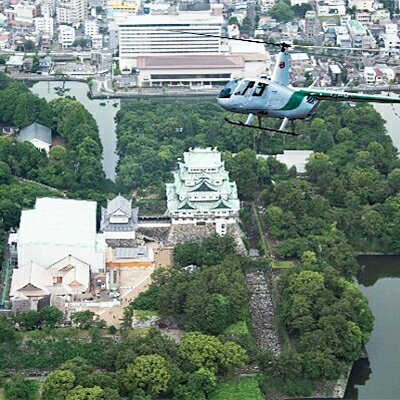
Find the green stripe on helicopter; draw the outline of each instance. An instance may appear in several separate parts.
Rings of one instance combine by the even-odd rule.
[[[336,92],[327,92],[313,89],[309,89],[305,88],[298,91],[304,95],[308,95],[320,100],[342,101],[361,102],[368,103],[366,102],[389,103],[400,103],[400,97],[393,97],[388,94],[387,96],[373,95],[360,94],[356,93]]]
[[[289,100],[285,106],[279,109],[280,110],[292,110],[296,109],[300,105],[303,100],[307,95],[308,94],[304,94],[300,92],[302,91],[295,91],[291,96]]]

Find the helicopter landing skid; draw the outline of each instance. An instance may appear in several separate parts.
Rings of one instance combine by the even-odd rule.
[[[246,124],[241,121],[233,121],[227,118],[224,118],[226,122],[231,123],[229,124],[237,125],[243,127],[257,129],[273,132],[294,136],[299,136],[299,134],[292,132],[287,131],[283,131],[276,129],[258,126],[257,126]]]

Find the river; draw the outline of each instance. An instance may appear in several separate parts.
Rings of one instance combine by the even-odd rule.
[[[351,373],[345,399],[400,399],[400,309],[399,305],[400,301],[400,256],[367,256],[358,258],[361,266],[361,271],[358,277],[359,286],[364,295],[369,299],[370,306],[375,317],[375,327],[369,342],[366,347],[369,359],[356,362]]]
[[[120,107],[120,102],[118,99],[106,100],[89,99],[87,95],[88,89],[88,84],[81,82],[71,82],[65,83],[65,88],[69,90],[66,95],[75,97],[78,101],[82,103],[93,116],[97,123],[99,129],[99,133],[103,147],[103,168],[106,174],[107,178],[114,180],[115,176],[115,170],[118,159],[116,152],[116,128],[114,118]],[[39,81],[31,87],[32,92],[49,100],[60,97],[56,94],[55,87],[61,86],[62,82],[48,81]],[[102,107],[101,103],[106,103]],[[118,105],[115,108],[113,104]]]
[[[367,346],[368,360],[361,360],[355,363],[350,378],[345,398],[350,399],[368,400],[400,399],[400,306],[400,257],[389,257],[370,256],[358,258],[362,268],[358,278],[359,288],[369,300],[371,308],[375,317],[375,327]],[[374,104],[375,108],[386,121],[386,127],[395,146],[400,150],[400,132],[399,125],[400,119],[396,114],[400,114],[399,107],[386,104]]]

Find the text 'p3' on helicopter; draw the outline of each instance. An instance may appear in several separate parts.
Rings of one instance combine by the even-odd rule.
[[[338,47],[322,46],[293,45],[286,43],[275,43],[252,39],[230,38],[223,39],[262,43],[280,47],[273,72],[270,78],[262,78],[254,80],[238,78],[227,83],[220,92],[217,98],[218,103],[227,111],[248,115],[245,122],[229,120],[225,118],[227,122],[244,127],[253,128],[296,136],[298,134],[285,130],[291,121],[311,118],[321,100],[338,102],[336,101],[391,103],[400,103],[400,98],[385,96],[358,94],[339,91],[325,91],[318,88],[298,88],[291,86],[290,77],[290,55],[287,50],[289,47],[309,49],[330,49],[352,51],[373,51],[378,52],[383,50],[377,49],[345,48]],[[262,126],[262,117],[270,117],[282,119],[279,129]],[[173,32],[211,37],[221,37],[204,33],[173,30]],[[258,116],[258,125],[252,125],[253,119]]]

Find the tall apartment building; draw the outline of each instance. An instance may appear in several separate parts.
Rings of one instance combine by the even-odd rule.
[[[72,27],[65,25],[60,25],[59,28],[59,41],[63,48],[68,47],[72,46],[72,45],[75,40],[75,29]]]
[[[319,28],[319,22],[318,17],[315,11],[307,11],[305,15],[305,33],[304,37],[305,41],[311,43],[315,43],[318,38]]]
[[[51,38],[53,36],[54,30],[54,23],[53,18],[49,17],[38,17],[34,19],[35,29],[35,30],[37,34],[42,33],[48,34]]]
[[[56,10],[57,18],[57,24],[76,24],[81,22],[85,20],[88,14],[88,0],[61,0]]]
[[[96,35],[98,35],[99,31],[98,24],[96,19],[86,19],[84,25],[84,31],[86,36],[88,36],[92,37]]]
[[[211,35],[220,36],[223,20],[223,16],[214,16],[209,13],[197,12],[187,12],[176,15],[138,15],[115,18],[119,28],[120,68],[129,70],[137,65],[137,56],[186,55],[204,55],[217,54],[221,53],[221,37],[205,37],[182,32],[206,33]]]

